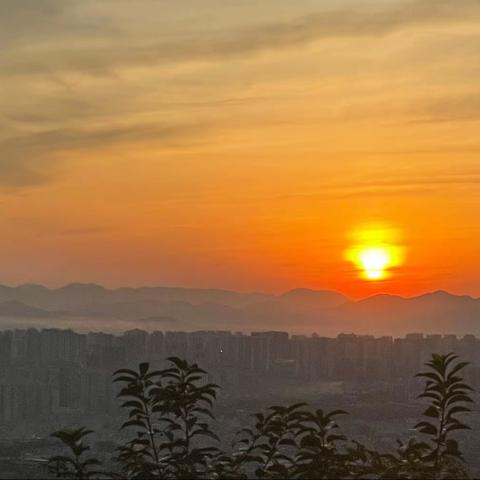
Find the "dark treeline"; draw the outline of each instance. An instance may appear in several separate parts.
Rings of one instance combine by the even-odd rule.
[[[345,410],[336,410],[327,412],[302,403],[288,406],[272,406],[263,412],[252,415],[252,423],[238,432],[228,449],[220,449],[220,440],[214,430],[214,403],[219,387],[207,381],[207,373],[196,365],[175,357],[169,359],[169,368],[153,371],[147,363],[140,364],[138,370],[120,369],[114,375],[114,381],[122,387],[118,395],[127,416],[120,429],[127,433],[127,439],[118,446],[112,469],[106,469],[91,452],[88,441],[93,432],[82,428],[64,429],[53,434],[64,446],[63,453],[49,459],[49,472],[59,478],[91,479],[96,478],[140,479],[246,479],[250,478],[269,479],[364,479],[468,478],[468,470],[454,432],[470,428],[458,416],[469,412],[471,387],[465,383],[462,371],[468,362],[459,362],[456,355],[451,353],[443,355],[434,354],[426,364],[427,370],[416,375],[426,383],[420,397],[426,403],[421,420],[414,426],[415,436],[399,441],[397,451],[383,452],[370,448],[342,434],[339,420],[348,421]]]

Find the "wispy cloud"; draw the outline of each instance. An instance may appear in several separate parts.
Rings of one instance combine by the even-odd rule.
[[[144,0],[133,2],[104,1],[99,8],[99,2],[66,0],[3,0],[0,4],[0,40],[3,46],[0,61],[0,80],[8,93],[0,93],[4,109],[0,118],[2,128],[0,144],[0,186],[13,188],[41,184],[51,181],[63,165],[61,158],[65,153],[117,143],[148,139],[160,142],[187,141],[212,122],[210,118],[192,118],[191,123],[154,121],[176,109],[215,104],[229,109],[247,100],[252,104],[259,101],[260,96],[246,94],[241,101],[224,100],[218,95],[203,100],[200,88],[189,94],[180,93],[174,98],[159,98],[158,88],[150,82],[142,84],[141,75],[133,82],[120,78],[115,82],[115,73],[133,66],[158,67],[178,63],[210,61],[228,64],[230,60],[249,57],[268,51],[279,51],[301,46],[324,39],[380,37],[410,27],[449,24],[453,22],[467,23],[480,18],[480,2],[476,0],[423,0],[363,3],[355,2],[348,7],[322,6],[314,13],[292,16],[291,20],[274,21],[265,24],[253,23],[229,29],[213,24],[196,27],[194,23],[175,31],[165,32],[152,21],[143,29],[132,29],[129,20],[134,15],[137,22],[149,15],[150,8],[158,3]],[[478,119],[479,97],[440,100],[426,107],[425,119]],[[113,77],[108,89],[96,91],[96,86],[70,79],[66,81],[63,74],[72,73],[107,73]],[[117,105],[122,105],[127,116],[133,113],[145,114],[148,109],[159,109],[155,120],[133,120],[134,126],[117,126]],[[222,7],[222,0],[195,4],[197,9]],[[192,74],[191,84],[197,86],[207,81]],[[285,94],[271,97],[278,103],[285,101]],[[174,80],[164,80],[162,86],[171,86]],[[103,116],[100,127],[92,120]],[[294,125],[296,118],[281,119]],[[123,13],[114,19],[109,11]],[[190,118],[182,112],[181,119]],[[148,104],[149,95],[155,100]],[[142,102],[135,101],[142,94]]]
[[[116,144],[123,144],[133,141],[153,138],[166,145],[186,141],[204,128],[196,125],[142,125],[135,126],[85,130],[79,129],[74,130],[64,129],[51,130],[12,138],[0,142],[0,187],[14,188],[41,184],[50,182],[60,167],[59,162],[59,155],[84,149],[93,149],[107,145]]]
[[[480,15],[480,3],[476,0],[420,0],[393,3],[387,6],[361,4],[354,7],[324,10],[285,22],[278,22],[250,28],[241,28],[234,31],[215,30],[187,31],[178,38],[169,38],[160,31],[148,31],[143,35],[133,34],[121,25],[111,26],[106,18],[104,22],[93,21],[89,16],[87,21],[80,15],[72,15],[71,10],[75,3],[59,1],[38,2],[30,1],[21,7],[8,0],[10,14],[0,20],[5,35],[20,42],[20,51],[13,45],[3,52],[0,69],[3,74],[34,74],[73,70],[85,72],[108,72],[129,65],[146,65],[205,60],[220,60],[251,55],[264,51],[291,48],[325,38],[382,36],[406,27],[447,22],[470,22],[473,17]],[[32,48],[25,48],[22,35],[28,35],[31,42],[40,35],[43,42],[32,44]],[[143,2],[139,1],[129,6],[141,11]],[[114,1],[111,8],[117,8]],[[23,27],[34,25],[33,29]],[[40,8],[44,3],[47,8]]]
[[[480,183],[480,172],[469,172],[469,173],[445,175],[437,175],[425,177],[395,177],[389,178],[381,177],[373,178],[369,180],[361,180],[345,182],[332,183],[324,186],[320,191],[307,191],[295,194],[295,193],[279,196],[280,199],[301,198],[307,199],[320,198],[340,198],[376,196],[381,197],[396,195],[412,194],[416,195],[427,192],[431,192],[436,190],[444,192],[446,187],[458,188],[471,186],[477,188]]]
[[[446,122],[469,121],[480,121],[480,92],[472,93],[465,95],[460,95],[453,97],[446,97],[431,101],[419,113],[420,118],[416,121],[421,122]]]

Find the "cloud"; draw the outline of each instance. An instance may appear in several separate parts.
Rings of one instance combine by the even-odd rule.
[[[143,35],[129,31],[128,25],[111,25],[106,19],[103,23],[82,20],[81,15],[69,15],[70,10],[66,6],[75,4],[51,1],[46,2],[55,13],[56,21],[46,21],[51,17],[32,0],[27,2],[33,10],[27,15],[22,9],[14,25],[33,25],[32,31],[25,32],[33,42],[38,34],[43,37],[49,34],[56,43],[48,42],[44,45],[33,44],[31,51],[24,49],[19,56],[15,49],[4,52],[0,67],[2,74],[30,74],[49,73],[61,71],[106,72],[130,65],[148,65],[178,62],[228,59],[256,54],[263,51],[284,49],[306,44],[325,38],[348,37],[372,37],[385,35],[403,28],[425,24],[452,22],[468,22],[480,14],[480,2],[476,0],[418,0],[394,3],[386,7],[367,7],[363,4],[356,7],[322,11],[297,18],[289,22],[280,22],[249,28],[241,28],[231,31],[209,29],[184,31],[175,38],[170,38],[159,31],[146,31]],[[135,8],[141,11],[139,2],[135,2]],[[1,21],[0,26],[9,22],[8,18]]]
[[[49,183],[58,172],[61,166],[60,158],[61,154],[84,149],[92,149],[112,144],[122,144],[143,139],[154,139],[165,144],[170,144],[182,143],[199,131],[203,130],[205,126],[187,125],[138,125],[126,127],[115,127],[93,130],[71,129],[62,129],[50,130],[27,135],[10,138],[0,142],[0,187],[9,188],[16,188]]]
[[[453,97],[440,98],[429,103],[423,110],[419,112],[419,123],[440,122],[475,121],[480,121],[480,92],[464,95],[460,95]]]
[[[462,174],[442,175],[433,175],[426,177],[392,178],[386,178],[382,177],[369,180],[362,180],[350,182],[340,182],[326,186],[320,191],[316,191],[288,194],[277,197],[281,199],[300,198],[310,199],[313,198],[341,198],[375,196],[384,197],[388,195],[394,195],[417,194],[425,192],[430,192],[448,187],[456,187],[473,186],[476,188],[480,183],[480,172],[470,172]]]
[[[101,226],[103,227],[97,226],[93,226],[89,227],[79,228],[74,228],[61,230],[55,233],[60,236],[91,236],[112,233],[110,232],[114,231],[111,227]]]
[[[101,20],[83,19],[77,14],[78,4],[75,0],[1,0],[0,5],[0,40],[4,51],[10,47],[17,46],[28,46],[33,41],[45,41],[62,37],[67,39],[75,36],[86,36],[101,24]]]
[[[322,10],[285,21],[247,27],[219,28],[213,24],[170,29],[167,34],[150,21],[143,31],[131,26],[149,14],[149,8],[158,2],[109,2],[62,0],[3,0],[0,4],[0,40],[3,46],[0,61],[0,81],[5,85],[3,101],[4,117],[0,118],[3,138],[0,142],[0,187],[12,188],[48,183],[61,170],[64,154],[72,151],[143,139],[167,142],[184,141],[206,127],[195,125],[159,125],[139,124],[129,127],[115,126],[122,105],[129,115],[145,113],[147,108],[158,109],[157,118],[172,111],[166,112],[166,102],[185,97],[186,105],[203,101],[200,88],[193,90],[196,96],[179,88],[174,99],[168,98],[169,80],[162,80],[166,93],[159,103],[159,89],[139,77],[132,81],[110,79],[108,88],[96,90],[99,86],[61,77],[64,72],[111,73],[133,66],[151,67],[179,62],[211,60],[221,61],[252,56],[262,52],[293,48],[323,39],[346,37],[378,37],[413,26],[472,21],[479,18],[480,4],[479,0],[423,0],[371,3],[354,2],[350,8]],[[446,100],[430,105],[427,118],[478,118],[478,97],[474,102]],[[222,9],[223,1],[194,7],[200,10],[216,6]],[[92,117],[107,127],[95,128],[90,125]],[[210,117],[191,121],[212,124]],[[36,75],[47,75],[49,80],[39,82]],[[191,82],[197,87],[201,81],[194,77]],[[216,100],[208,97],[207,105]],[[150,95],[148,88],[156,89]]]
[[[307,43],[318,39],[336,37],[379,36],[390,33],[402,28],[420,24],[450,21],[471,21],[470,12],[480,13],[480,3],[476,0],[460,0],[454,3],[447,0],[417,0],[412,2],[403,2],[392,5],[386,8],[368,9],[363,3],[362,8],[325,11],[298,19],[292,22],[267,26],[246,32],[233,39],[221,43],[216,47],[219,53],[249,51],[268,49],[274,49]]]

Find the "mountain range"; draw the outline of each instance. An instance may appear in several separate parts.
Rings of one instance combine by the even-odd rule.
[[[378,335],[402,335],[409,332],[472,334],[480,334],[480,299],[438,291],[408,298],[392,295],[378,295],[359,300],[353,300],[337,292],[325,290],[295,289],[279,295],[256,293],[242,293],[228,290],[169,287],[148,287],[108,289],[98,285],[76,283],[52,290],[40,285],[0,286],[0,328],[53,327],[89,330],[119,331],[131,328],[144,328],[150,330],[191,330],[214,329],[238,331],[284,330],[296,333],[318,333],[322,335],[335,335],[342,332],[367,333]]]

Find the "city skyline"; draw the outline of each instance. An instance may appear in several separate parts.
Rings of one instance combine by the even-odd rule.
[[[121,386],[112,379],[133,373],[136,369],[156,375],[173,364],[171,357],[179,357],[192,365],[204,368],[196,378],[200,386],[213,383],[219,386],[216,402],[214,423],[221,434],[234,434],[252,420],[252,409],[270,403],[287,402],[292,405],[307,401],[314,407],[321,400],[322,407],[350,410],[357,418],[348,425],[359,440],[372,435],[389,444],[395,442],[400,429],[411,423],[412,410],[417,409],[423,381],[414,375],[432,355],[454,351],[469,363],[460,379],[478,390],[480,383],[480,338],[472,336],[409,334],[403,337],[342,334],[335,337],[292,335],[283,331],[254,332],[248,335],[226,331],[165,332],[134,329],[115,335],[99,332],[82,334],[69,329],[29,329],[0,330],[0,429],[2,433],[2,473],[8,472],[11,478],[46,478],[47,459],[56,454],[58,447],[51,434],[52,430],[79,423],[94,431],[92,449],[108,468],[112,466],[118,442],[125,438],[125,432],[117,430],[128,418],[123,411],[124,401],[119,395]],[[471,433],[465,442],[465,457],[474,473],[478,468],[475,434]],[[473,411],[471,423],[478,422],[478,411]]]
[[[57,328],[31,329],[0,330],[0,424],[28,420],[33,428],[37,424],[32,420],[39,414],[47,417],[62,408],[63,414],[80,409],[86,414],[90,413],[107,415],[115,413],[115,389],[111,387],[111,374],[120,367],[135,368],[140,362],[147,362],[159,368],[165,365],[170,357],[177,357],[196,363],[209,370],[211,377],[234,389],[252,377],[281,380],[295,378],[305,382],[323,381],[364,382],[384,382],[406,386],[412,383],[412,376],[433,353],[457,352],[470,362],[469,377],[474,385],[480,384],[480,338],[473,335],[450,335],[411,333],[402,337],[344,334],[331,337],[312,335],[294,335],[281,331],[262,331],[245,334],[237,332],[200,330],[195,332],[129,330],[116,335],[102,332],[81,333]],[[39,403],[33,416],[31,405],[36,399]],[[36,397],[29,396],[27,392],[35,392]],[[28,374],[18,375],[27,370]],[[408,394],[410,400],[416,398]]]

